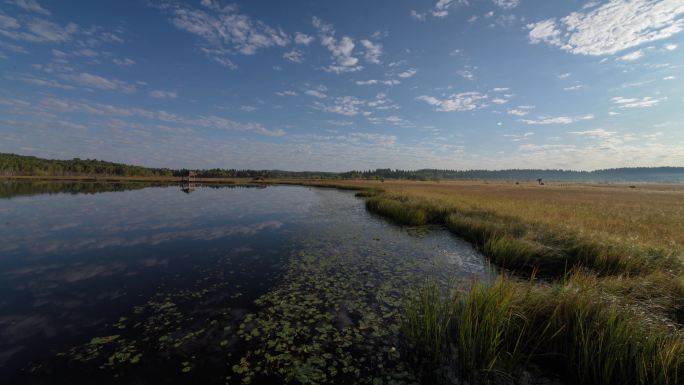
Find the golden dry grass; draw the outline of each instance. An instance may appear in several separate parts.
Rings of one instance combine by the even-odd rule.
[[[622,243],[662,248],[680,253],[684,248],[684,185],[636,185],[634,189],[627,185],[615,184],[609,185],[548,183],[542,186],[530,183],[517,185],[512,183],[443,181],[436,182],[386,181],[335,181],[334,185],[353,186],[382,189],[391,195],[400,195],[437,202],[441,205],[467,209],[481,209],[502,215],[515,217],[527,223],[538,223],[556,227],[565,227],[573,233],[588,234]],[[332,182],[316,182],[324,185]]]

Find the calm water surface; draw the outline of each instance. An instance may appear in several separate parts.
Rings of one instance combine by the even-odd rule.
[[[363,201],[347,191],[288,186],[262,188],[200,187],[188,193],[177,186],[0,183],[0,382],[8,384],[197,384],[301,382],[414,382],[414,378],[404,356],[399,335],[400,304],[406,291],[428,278],[440,280],[486,278],[492,274],[481,256],[468,244],[439,228],[409,228],[396,226],[365,211]]]

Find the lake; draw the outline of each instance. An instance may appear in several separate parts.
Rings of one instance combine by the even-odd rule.
[[[439,227],[400,227],[366,211],[363,200],[350,191],[294,186],[249,187],[223,186],[200,186],[190,189],[174,185],[0,182],[0,382],[7,384],[197,384],[307,382],[410,383],[416,381],[401,345],[400,322],[403,297],[410,289],[429,281],[487,279],[493,274],[483,257],[467,243]]]

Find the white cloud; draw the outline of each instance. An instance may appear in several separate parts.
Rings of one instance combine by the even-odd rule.
[[[78,31],[78,26],[72,22],[63,27],[55,23],[41,19],[32,19],[22,27],[18,20],[12,17],[0,14],[0,36],[4,36],[12,39],[33,42],[42,42],[61,43],[70,40],[74,34]]]
[[[402,83],[398,80],[390,79],[392,80],[381,80],[369,79],[371,80],[360,81],[356,81],[355,84],[361,86],[370,85],[383,84],[381,85],[394,86],[399,84]]]
[[[307,45],[308,45],[316,39],[314,37],[300,32],[296,32],[294,40],[296,44]]]
[[[497,104],[504,104],[508,102],[508,100],[503,98],[495,98],[491,100],[492,103]]]
[[[327,98],[327,95],[325,93],[318,89],[310,89],[303,92],[307,95],[322,99],[325,98]]]
[[[63,84],[55,80],[49,79],[44,79],[33,77],[26,77],[20,79],[34,85],[48,87],[71,90],[75,88],[71,85]]]
[[[129,67],[135,64],[135,61],[132,59],[128,58],[120,59],[116,58],[112,60],[114,64],[121,66],[124,66]]]
[[[332,55],[334,63],[324,68],[324,71],[336,73],[355,72],[360,70],[364,67],[358,65],[359,59],[353,56],[353,52],[355,45],[354,41],[351,37],[345,36],[338,40],[333,36],[335,32],[332,25],[323,23],[319,18],[314,16],[312,20],[312,24],[318,30],[320,34],[319,38],[322,45],[328,49]]]
[[[496,87],[492,89],[495,92],[505,92],[510,90],[510,88],[502,87]]]
[[[664,47],[665,49],[669,51],[673,51],[677,49],[678,45],[676,44],[666,44]]]
[[[465,79],[468,80],[472,80],[474,79],[474,75],[472,71],[468,70],[460,70],[456,73]]]
[[[151,97],[161,99],[174,99],[178,97],[178,95],[176,91],[153,90],[147,94]]]
[[[276,92],[275,94],[279,96],[297,96],[297,92],[290,90],[286,90],[284,91]]]
[[[410,16],[414,19],[421,21],[425,21],[426,19],[426,14],[424,13],[420,13],[415,10],[411,10],[410,12]]]
[[[449,10],[453,7],[460,5],[467,5],[469,1],[465,0],[438,0],[433,9],[432,14],[433,16],[442,18],[448,16]]]
[[[364,59],[369,62],[375,64],[380,64],[380,57],[382,54],[382,44],[378,43],[374,43],[369,40],[365,39],[361,41],[361,45],[365,48]]]
[[[543,42],[575,54],[594,55],[611,55],[623,50],[637,46],[641,44],[668,38],[681,31],[684,27],[684,21],[679,17],[684,11],[684,3],[680,0],[664,0],[660,1],[644,0],[611,0],[601,6],[586,13],[580,12],[574,12],[558,20],[553,18],[540,21],[528,25],[530,42],[534,44]]]
[[[633,61],[643,57],[644,54],[642,50],[638,50],[624,55],[619,58],[619,60],[626,61]]]
[[[518,116],[525,116],[529,114],[529,112],[524,110],[525,109],[511,109],[507,111],[508,114]]]
[[[241,111],[248,112],[252,112],[258,110],[258,108],[253,106],[246,105],[242,105],[240,108]]]
[[[563,74],[559,74],[558,73],[557,78],[561,79],[565,79],[571,76],[571,73],[561,73]]]
[[[647,108],[655,106],[659,104],[659,102],[667,99],[666,97],[660,98],[647,97],[639,98],[612,97],[614,98],[610,99],[621,108]]]
[[[334,99],[333,104],[327,105],[320,102],[315,102],[314,107],[323,111],[327,112],[334,113],[346,116],[355,116],[362,112],[361,107],[366,103],[352,96],[342,96]]]
[[[493,0],[494,4],[495,4],[500,7],[507,10],[510,9],[517,7],[519,4],[520,0]]]
[[[303,61],[303,53],[296,49],[292,50],[284,53],[283,56],[284,59],[290,62],[297,63],[302,63]]]
[[[19,7],[25,10],[45,15],[51,15],[50,11],[44,8],[35,0],[15,0],[10,2]]]
[[[69,80],[84,87],[105,90],[114,90],[126,93],[131,93],[135,91],[135,86],[126,82],[114,79],[109,79],[96,75],[84,72],[73,75],[65,75],[64,78]]]
[[[251,132],[259,135],[270,136],[281,136],[285,135],[285,131],[281,129],[269,129],[258,123],[240,123],[227,118],[213,115],[206,116],[202,115],[193,117],[189,116],[185,116],[164,111],[153,111],[137,108],[128,108],[105,104],[81,102],[64,99],[49,98],[43,100],[40,104],[40,108],[45,110],[58,111],[62,113],[83,113],[101,116],[134,117],[138,117],[186,126],[193,126],[220,130],[231,131]]]
[[[664,79],[662,80],[673,80],[677,78],[674,76],[667,76],[662,78]]]
[[[607,131],[603,129],[599,128],[600,129],[596,129],[581,131],[577,131],[567,132],[570,134],[578,136],[583,136],[595,138],[606,138],[612,136],[618,132],[611,131]]]
[[[582,89],[584,86],[580,84],[575,85],[562,88],[566,91],[574,91]]]
[[[169,5],[165,5],[162,9],[170,10],[173,25],[177,28],[188,32],[202,38],[202,51],[216,61],[230,68],[237,67],[229,57],[238,53],[245,55],[253,55],[260,49],[276,46],[286,46],[290,41],[288,35],[281,30],[271,27],[260,21],[255,21],[245,15],[238,13],[237,7],[233,5],[223,7],[216,2],[209,0],[201,2],[210,12],[198,8],[194,8],[181,3]]]
[[[524,119],[520,121],[524,123],[530,125],[540,125],[563,124],[569,124],[574,123],[580,121],[584,121],[594,119],[594,114],[587,114],[587,115],[571,117],[564,116],[554,117],[540,117],[536,120]]]
[[[409,69],[407,70],[402,72],[397,75],[398,77],[403,78],[409,78],[414,76],[417,72],[417,70],[413,69]]]
[[[484,107],[484,102],[487,98],[487,96],[478,92],[464,92],[466,93],[453,94],[445,99],[439,99],[432,96],[421,95],[416,99],[421,100],[435,107],[436,111],[443,111],[447,112],[458,111],[470,111]]]

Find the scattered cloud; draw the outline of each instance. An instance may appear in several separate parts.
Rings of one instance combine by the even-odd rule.
[[[324,104],[321,102],[315,102],[314,105],[315,108],[323,111],[342,115],[347,116],[355,116],[361,113],[361,108],[365,103],[365,102],[355,97],[351,96],[344,96],[342,97],[338,97],[334,99],[332,104]]]
[[[381,80],[369,79],[371,80],[359,81],[355,81],[355,84],[361,86],[382,84],[380,85],[394,86],[399,84],[402,83],[398,80],[393,79],[389,80]]]
[[[565,87],[564,86],[563,90],[568,91],[574,91],[579,90],[583,88],[584,88],[584,86],[580,84],[576,84],[576,85]]]
[[[135,64],[136,63],[133,59],[127,58],[120,59],[116,58],[112,60],[115,65],[129,67]]]
[[[520,0],[492,0],[496,5],[506,10],[508,10],[514,8],[518,6],[520,2]]]
[[[158,7],[170,14],[172,24],[178,29],[188,32],[201,38],[201,50],[215,61],[230,68],[237,67],[229,57],[236,54],[253,55],[259,50],[275,46],[283,47],[289,44],[290,39],[286,33],[279,29],[271,27],[260,21],[256,21],[246,15],[239,13],[236,5],[221,6],[218,1],[210,0],[203,0],[201,4],[205,9],[192,7],[184,3],[165,3]]]
[[[314,37],[300,32],[296,32],[294,39],[294,42],[297,44],[304,45],[308,45],[314,41],[315,39]]]
[[[567,133],[578,136],[583,136],[595,138],[606,138],[612,136],[618,132],[611,131],[607,131],[601,128],[597,129],[596,129],[581,131],[572,131]]]
[[[120,80],[110,79],[100,76],[84,72],[72,75],[64,75],[64,78],[84,87],[103,90],[109,90],[120,91],[126,93],[130,93],[135,92],[136,88],[134,85]]]
[[[417,70],[413,69],[408,69],[408,70],[401,72],[397,75],[398,77],[403,78],[410,78],[417,74]]]
[[[310,89],[303,92],[307,95],[322,99],[327,98],[327,95],[322,91],[325,91],[325,89]]]
[[[638,50],[624,55],[619,58],[619,60],[626,61],[634,61],[644,56],[644,52],[642,50]]]
[[[424,95],[417,97],[417,99],[425,102],[434,107],[438,111],[450,112],[455,111],[472,111],[484,107],[485,105],[484,101],[487,99],[487,95],[482,94],[478,92],[464,92],[466,93],[453,94],[445,99],[441,99],[431,96]]]
[[[375,64],[380,64],[380,57],[382,54],[382,44],[378,43],[374,43],[369,40],[363,39],[365,40],[361,40],[361,45],[365,48],[364,59],[369,62]]]
[[[38,13],[44,15],[51,15],[50,11],[44,8],[35,0],[12,0],[14,1],[7,1],[27,11]]]
[[[279,91],[274,93],[278,96],[284,97],[282,96],[296,96],[298,95],[297,92],[296,92],[292,90],[287,90],[283,91]]]
[[[302,51],[296,50],[298,49],[294,49],[292,50],[284,53],[283,56],[284,59],[290,62],[297,63],[302,63],[304,60]]]
[[[433,16],[442,18],[448,16],[450,9],[460,5],[467,5],[469,1],[465,0],[438,0],[434,7],[432,11]]]
[[[676,44],[666,44],[664,47],[665,49],[669,51],[673,51],[677,49],[678,45]]]
[[[242,105],[240,108],[241,111],[248,112],[252,112],[258,110],[258,108],[253,106],[246,105]]]
[[[72,90],[76,87],[66,84],[64,84],[52,79],[43,79],[35,77],[26,77],[19,79],[28,83],[39,86],[56,88],[68,90]]]
[[[335,32],[332,26],[321,21],[318,17],[314,16],[312,20],[312,24],[319,31],[321,44],[329,50],[332,56],[334,63],[324,68],[324,71],[336,73],[355,72],[360,70],[364,67],[358,65],[359,59],[353,56],[353,52],[355,44],[351,37],[345,36],[338,40],[333,36]]]
[[[22,25],[18,20],[10,16],[0,14],[0,36],[4,36],[12,39],[38,43],[48,42],[53,43],[62,43],[70,40],[79,29],[77,25],[73,23],[69,23],[65,26],[61,26],[48,20],[34,18]]]
[[[558,74],[557,77],[559,79],[565,79],[571,76],[571,73],[561,73],[563,74]]]
[[[151,97],[161,99],[174,99],[178,97],[178,95],[176,91],[153,90],[147,94]]]
[[[587,114],[587,115],[571,117],[566,116],[552,117],[540,117],[536,120],[526,119],[520,121],[524,123],[530,125],[541,125],[564,124],[569,124],[581,121],[591,120],[595,118],[593,114]]]
[[[666,97],[658,98],[649,97],[637,98],[614,97],[611,99],[613,103],[617,104],[619,108],[647,108],[652,107],[658,105],[662,101],[667,99]]]
[[[420,13],[415,10],[411,10],[410,13],[410,15],[413,19],[421,21],[425,21],[426,19],[426,13]]]
[[[529,114],[529,112],[523,109],[511,109],[507,111],[508,114],[518,116],[525,116]]]
[[[587,12],[574,12],[560,19],[551,18],[534,23],[528,24],[530,42],[534,44],[545,43],[574,54],[593,55],[610,55],[646,43],[668,38],[679,32],[684,28],[684,24],[679,16],[684,12],[684,3],[676,0],[655,1],[649,0],[610,0],[602,5]]]

